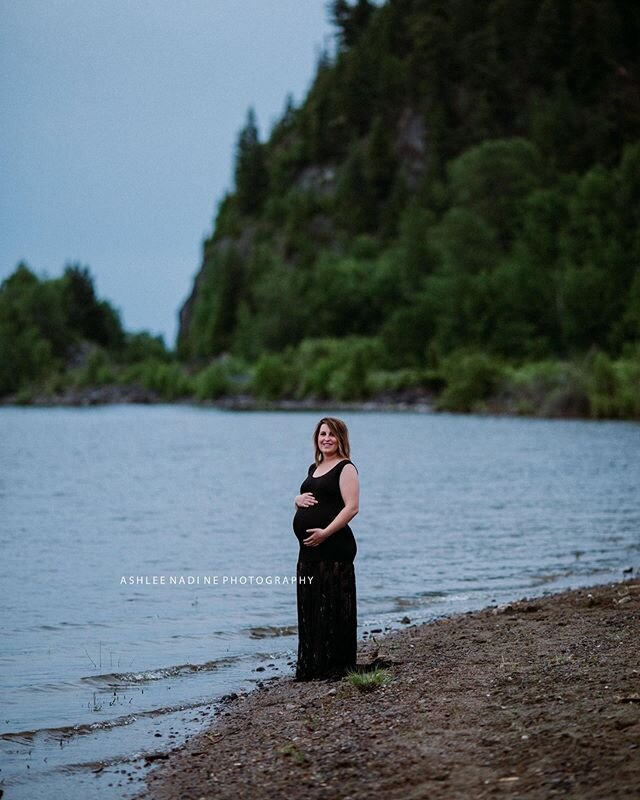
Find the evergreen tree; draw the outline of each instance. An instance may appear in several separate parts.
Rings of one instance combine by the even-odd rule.
[[[432,221],[428,212],[417,204],[414,199],[407,207],[400,221],[397,254],[398,281],[406,298],[410,298],[424,288],[424,279],[438,268],[440,259],[429,238]]]
[[[369,181],[365,156],[360,145],[356,143],[352,148],[343,170],[337,193],[337,215],[340,225],[351,234],[356,234],[376,229],[377,224],[376,203],[375,192]]]
[[[260,143],[255,113],[252,107],[248,110],[246,125],[239,134],[236,150],[235,165],[235,182],[237,203],[241,213],[250,215],[258,212],[262,206],[268,191],[268,176],[263,145]]]
[[[82,337],[108,348],[119,348],[123,346],[125,339],[119,315],[107,301],[98,301],[95,292],[93,280],[88,267],[83,267],[78,264],[72,264],[65,268],[63,280],[63,289],[69,327],[75,331]]]
[[[330,6],[332,23],[337,27],[339,44],[347,49],[354,46],[367,26],[375,7],[369,0],[356,0],[356,4],[352,6],[345,0],[333,0]]]
[[[389,126],[385,124],[380,116],[374,119],[367,145],[366,160],[366,169],[369,183],[378,203],[388,200],[395,175],[396,163],[392,150],[392,143],[389,131]]]

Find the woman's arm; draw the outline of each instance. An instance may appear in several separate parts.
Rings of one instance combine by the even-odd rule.
[[[317,546],[327,539],[332,534],[345,527],[359,512],[359,480],[357,471],[354,465],[346,464],[340,475],[339,484],[341,493],[345,506],[325,529],[320,528],[306,529],[310,536],[303,540],[304,544],[310,546]]]

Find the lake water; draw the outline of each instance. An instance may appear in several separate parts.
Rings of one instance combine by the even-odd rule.
[[[2,621],[0,750],[5,796],[13,798],[122,798],[139,790],[145,755],[163,753],[212,719],[219,697],[275,675],[291,674],[296,650],[295,566],[298,546],[292,530],[293,500],[313,458],[311,438],[319,413],[237,412],[167,405],[0,410],[0,514]],[[358,545],[356,571],[360,636],[413,622],[550,591],[622,579],[624,570],[640,565],[640,424],[613,422],[563,421],[427,414],[370,412],[338,413],[350,427],[353,457],[361,476],[361,514],[351,523]]]

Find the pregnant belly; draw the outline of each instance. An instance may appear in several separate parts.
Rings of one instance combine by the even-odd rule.
[[[308,508],[299,508],[296,513],[293,520],[293,527],[295,535],[300,541],[309,536],[306,529],[315,528],[324,528],[332,522],[339,510],[335,510],[319,504]]]

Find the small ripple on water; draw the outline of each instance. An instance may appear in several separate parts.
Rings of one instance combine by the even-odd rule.
[[[84,676],[79,680],[92,684],[109,688],[116,686],[122,687],[132,685],[136,685],[149,682],[190,675],[198,673],[214,671],[222,667],[235,663],[240,660],[241,656],[231,656],[198,664],[185,664],[143,671],[119,673],[115,672],[91,676]]]
[[[297,626],[293,625],[285,626],[271,626],[267,625],[263,626],[250,627],[245,629],[249,634],[250,638],[255,639],[292,636],[297,634]]]
[[[62,740],[77,736],[84,736],[101,731],[105,731],[130,725],[141,718],[154,718],[186,710],[204,707],[212,705],[212,699],[181,703],[177,705],[161,707],[120,716],[112,719],[67,726],[61,726],[14,732],[7,732],[0,734],[0,739],[20,745],[32,745],[38,738]]]

